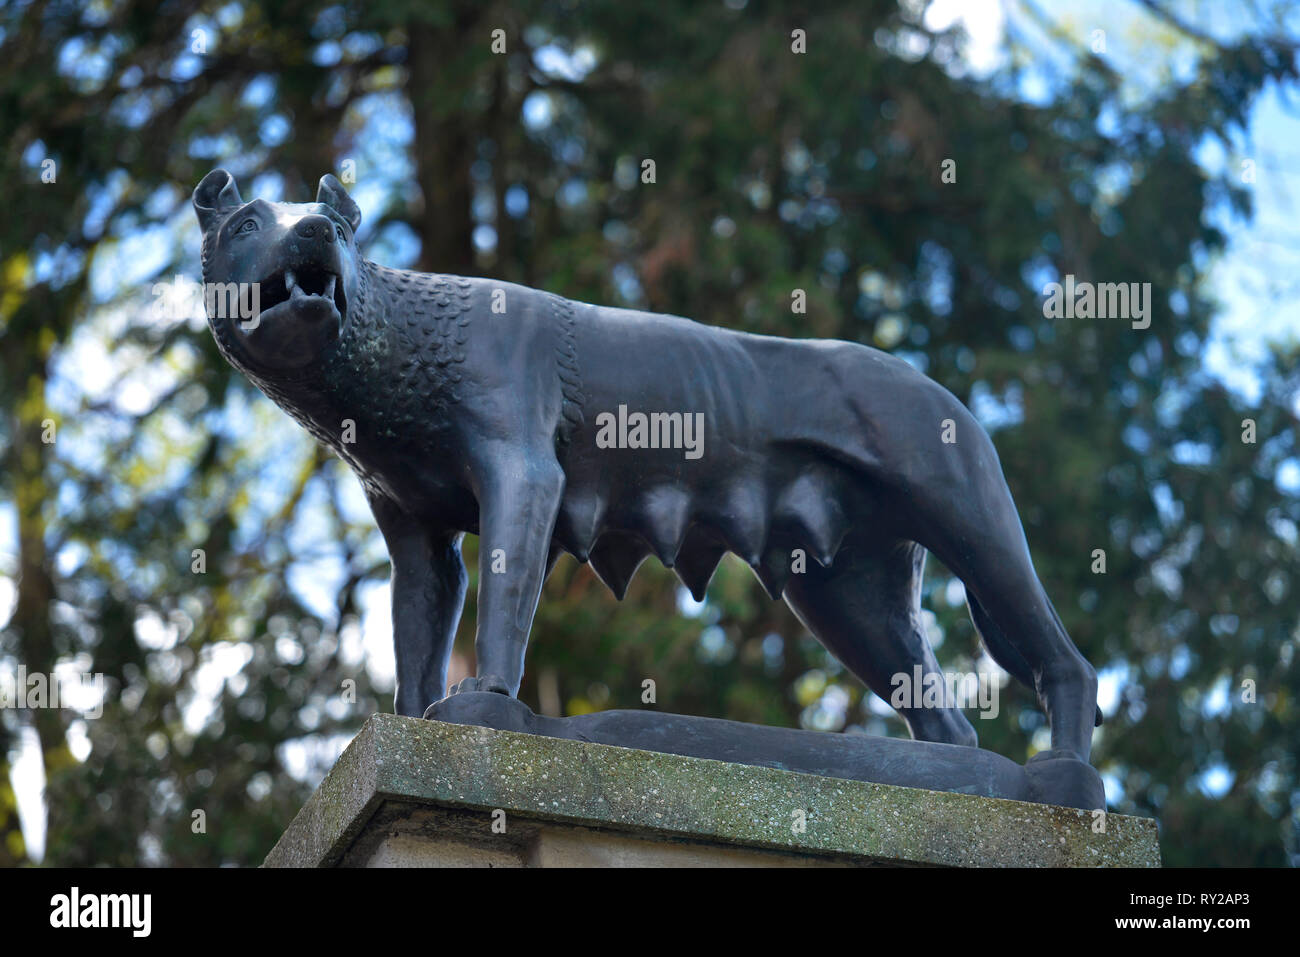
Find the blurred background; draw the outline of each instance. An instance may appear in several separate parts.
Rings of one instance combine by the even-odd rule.
[[[0,5],[0,178],[10,186],[0,222],[0,689],[26,672],[62,676],[61,708],[0,708],[0,865],[256,865],[368,714],[392,709],[386,553],[354,478],[220,359],[195,299],[159,311],[159,285],[199,279],[199,239],[189,191],[215,165],[236,173],[245,197],[310,201],[323,172],[340,174],[365,213],[360,239],[368,257],[389,266],[498,277],[583,300],[670,312],[751,332],[857,340],[897,354],[958,394],[993,434],[1041,576],[1075,642],[1100,671],[1104,724],[1093,751],[1114,811],[1158,817],[1167,864],[1294,865],[1300,861],[1300,591],[1297,532],[1300,515],[1300,125],[1296,87],[1300,8],[1289,2],[934,0],[562,2],[9,2]],[[522,698],[550,715],[641,705],[642,681],[653,678],[660,710],[851,733],[906,735],[901,722],[826,653],[737,560],[727,558],[699,605],[652,559],[621,604],[567,555],[544,588]],[[1152,321],[1044,318],[1043,287],[1065,277],[1152,284]],[[925,622],[945,669],[994,672],[966,615],[962,585],[932,559],[924,592]],[[1048,744],[1045,721],[1027,688],[1006,684],[997,720],[974,720],[982,745],[1021,761]],[[476,553],[467,539],[472,588],[454,667],[471,670]],[[793,289],[807,292],[807,314],[791,312]],[[655,160],[655,183],[641,182],[642,160]]]

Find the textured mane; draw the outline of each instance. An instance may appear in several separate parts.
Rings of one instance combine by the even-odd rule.
[[[395,439],[419,433],[446,414],[459,397],[470,327],[473,284],[463,277],[389,268],[359,257],[356,290],[337,343],[318,361],[295,371],[259,369],[239,343],[228,320],[208,320],[221,353],[259,388],[320,440],[338,449],[332,430],[326,423],[340,410],[365,408],[376,436]],[[546,292],[546,318],[554,327],[556,372],[563,400],[558,440],[567,443],[582,425],[585,399],[575,340],[574,302]],[[204,238],[202,256],[203,282],[210,282],[210,231]],[[374,391],[375,382],[385,386]]]

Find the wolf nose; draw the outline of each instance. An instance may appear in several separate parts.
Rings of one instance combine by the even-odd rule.
[[[304,238],[320,238],[326,241],[332,241],[335,237],[334,227],[328,218],[318,215],[310,215],[302,218],[295,226],[298,235]]]

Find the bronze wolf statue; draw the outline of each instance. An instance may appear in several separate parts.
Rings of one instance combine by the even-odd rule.
[[[363,259],[355,240],[361,211],[333,176],[322,177],[315,203],[244,202],[230,173],[215,169],[197,186],[192,198],[203,232],[204,283],[258,284],[260,313],[243,319],[208,296],[210,326],[224,357],[356,471],[391,554],[398,713],[417,716],[445,694],[447,667],[467,585],[459,547],[465,531],[481,536],[476,675],[453,689],[518,695],[526,646],[543,582],[561,551],[587,562],[620,599],[643,558],[653,554],[700,599],[725,551],[747,561],[773,598],[783,598],[818,639],[877,694],[889,701],[893,675],[939,671],[920,624],[919,597],[926,549],[964,582],[972,618],[995,661],[1035,690],[1050,721],[1053,755],[1088,760],[1096,709],[1096,674],[1066,633],[1033,568],[1023,531],[991,440],[956,397],[899,359],[860,344],[757,336],[707,326],[674,316],[585,304],[505,282],[389,269]],[[976,745],[972,724],[950,704],[899,708],[915,739]]]

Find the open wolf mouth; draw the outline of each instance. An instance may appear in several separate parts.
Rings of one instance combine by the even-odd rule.
[[[302,266],[275,274],[260,283],[260,303],[263,314],[286,303],[311,307],[324,303],[331,304],[339,317],[346,314],[346,302],[341,277],[328,269],[312,266]],[[309,308],[301,311],[310,315],[318,310]]]

